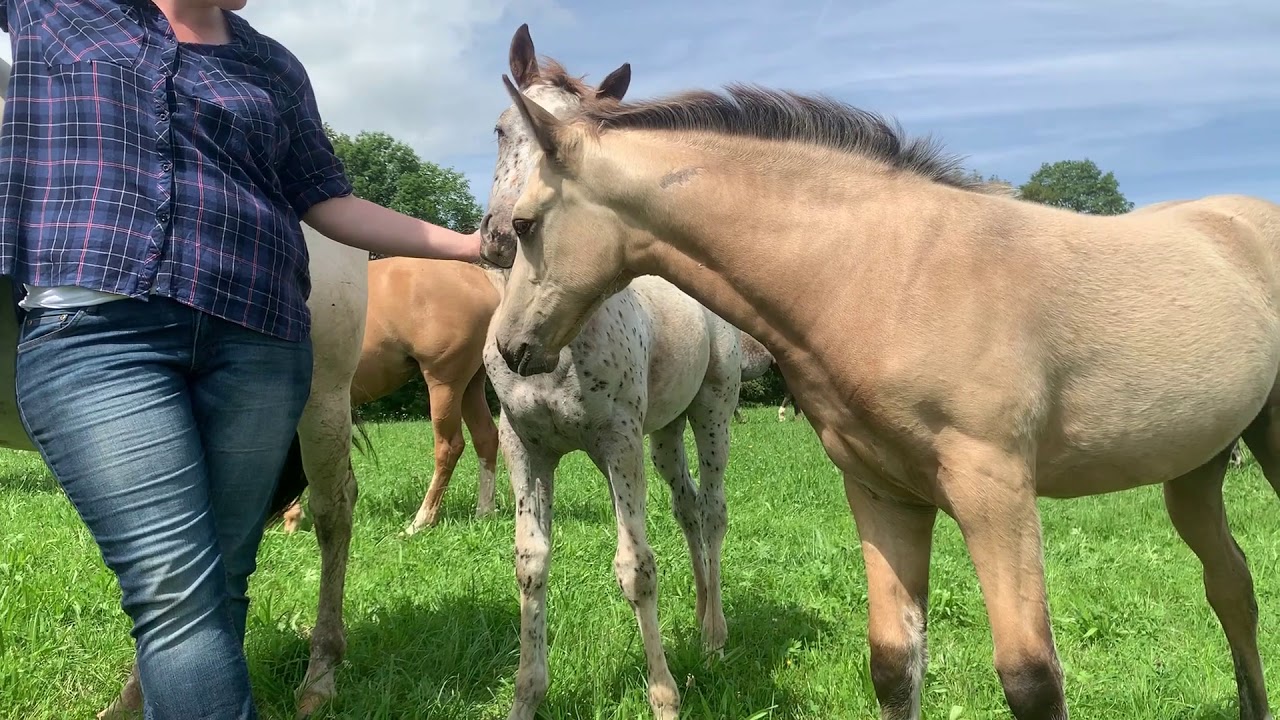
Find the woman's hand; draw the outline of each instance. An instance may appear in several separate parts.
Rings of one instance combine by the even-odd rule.
[[[414,218],[351,195],[324,201],[313,206],[304,217],[303,221],[334,241],[382,255],[455,260],[470,262],[479,259],[481,241],[479,232],[464,234]]]

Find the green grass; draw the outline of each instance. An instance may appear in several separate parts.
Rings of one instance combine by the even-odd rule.
[[[709,668],[701,660],[687,552],[669,509],[668,488],[650,473],[649,529],[660,567],[660,617],[672,672],[683,684],[685,716],[700,718],[877,718],[867,665],[865,587],[861,558],[839,479],[805,422],[776,423],[773,408],[761,408],[735,426],[728,486],[730,526],[724,557],[724,593],[730,636],[727,659]],[[347,588],[348,657],[338,676],[340,697],[320,717],[505,719],[517,660],[518,603],[511,561],[513,524],[505,471],[500,471],[500,516],[487,521],[474,521],[475,461],[469,450],[448,493],[440,527],[407,540],[396,537],[420,502],[431,466],[430,429],[424,422],[372,425],[379,463],[356,458],[361,487]],[[1073,717],[1200,720],[1236,718],[1233,673],[1224,637],[1204,598],[1198,562],[1176,538],[1163,511],[1158,487],[1103,497],[1042,503],[1052,611]],[[117,590],[76,515],[34,454],[0,454],[0,718],[88,718],[119,690],[133,653]],[[562,463],[557,489],[549,620],[551,688],[542,712],[545,718],[645,718],[644,657],[634,618],[612,579],[615,527],[603,479],[577,454]],[[932,567],[929,670],[924,693],[928,718],[1008,718],[991,660],[988,626],[976,579],[954,523],[939,520]],[[287,536],[275,528],[265,539],[253,587],[247,646],[257,694],[268,717],[293,717],[292,692],[306,667],[308,626],[313,622],[320,565],[313,531]],[[1280,503],[1252,465],[1228,479],[1231,524],[1255,574],[1262,619],[1260,642],[1276,688],[1280,651]]]

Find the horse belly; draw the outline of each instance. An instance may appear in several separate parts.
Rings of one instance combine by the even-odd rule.
[[[1041,496],[1063,498],[1099,494],[1170,481],[1207,463],[1234,442],[1262,409],[1276,385],[1279,353],[1274,347],[1265,355],[1259,355],[1249,368],[1238,368],[1215,380],[1191,372],[1181,383],[1138,384],[1106,393],[1095,387],[1065,394],[1062,399],[1061,424],[1041,444],[1037,468],[1037,490]],[[1239,355],[1225,351],[1217,356],[1224,362]]]
[[[645,433],[665,427],[686,411],[705,382],[711,358],[711,332],[706,311],[695,300],[666,281],[653,277],[643,277],[633,281],[640,314],[649,321],[638,328],[636,339],[642,340],[643,361],[647,364],[646,381],[647,407]]]

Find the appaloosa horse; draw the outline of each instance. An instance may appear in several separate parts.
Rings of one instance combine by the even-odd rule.
[[[705,649],[722,652],[727,634],[721,599],[720,558],[727,522],[723,485],[729,450],[729,422],[737,402],[742,370],[737,330],[662,279],[642,278],[600,292],[579,314],[577,326],[548,365],[548,374],[526,378],[508,368],[491,336],[485,350],[485,363],[503,408],[498,429],[516,503],[515,559],[521,606],[520,656],[510,720],[532,720],[547,691],[546,597],[551,548],[553,477],[561,457],[583,449],[607,478],[617,519],[618,544],[614,567],[619,586],[636,613],[647,661],[650,703],[662,717],[676,718],[679,695],[662,647],[658,623],[656,562],[645,535],[646,488],[643,436],[649,435],[654,466],[670,486],[673,511],[687,541],[697,590],[697,610]],[[512,42],[509,62],[523,90],[557,112],[568,113],[580,105],[611,104],[622,97],[629,82],[629,66],[623,65],[594,89],[569,76],[551,60],[539,64],[526,26],[519,28]],[[499,153],[488,215],[481,227],[508,228],[510,208],[534,163],[534,145],[515,108],[509,108],[498,120]],[[686,421],[692,426],[700,462],[698,487],[691,480],[683,439]],[[509,231],[488,238],[493,257],[509,258],[516,252]],[[522,286],[524,266],[518,264],[507,282]]]
[[[509,368],[530,379],[556,370],[564,347],[598,299],[635,276],[663,276],[766,344],[832,460],[841,469],[867,567],[871,677],[884,719],[918,718],[926,658],[925,623],[931,538],[938,508],[955,518],[973,561],[991,622],[995,667],[1016,720],[1063,720],[1069,716],[1048,607],[1037,497],[1072,498],[1161,483],[1173,526],[1202,563],[1207,598],[1224,629],[1235,667],[1241,720],[1271,718],[1257,639],[1257,609],[1251,574],[1227,524],[1221,488],[1232,448],[1242,435],[1274,489],[1280,493],[1280,205],[1236,194],[1175,202],[1119,216],[1090,216],[992,193],[964,176],[957,162],[928,141],[910,140],[882,117],[828,99],[742,85],[631,104],[586,104],[568,121],[504,81],[542,153],[523,193],[503,220],[519,238],[520,252],[491,331]]]
[[[351,384],[360,354],[365,321],[367,252],[336,243],[304,225],[313,288],[308,303],[312,314],[314,365],[311,393],[273,503],[273,513],[283,510],[309,482],[311,489],[310,509],[314,516],[322,563],[317,621],[311,633],[311,655],[306,678],[298,689],[299,714],[304,716],[335,694],[334,671],[346,650],[342,606],[353,507],[356,499],[356,482],[350,463],[352,441]],[[35,452],[17,416],[14,377],[18,328],[14,311],[0,311],[0,447]],[[118,698],[99,716],[104,717],[139,710],[142,698],[135,667]],[[12,66],[0,58],[0,113]],[[10,278],[0,278],[0,298],[13,298]]]

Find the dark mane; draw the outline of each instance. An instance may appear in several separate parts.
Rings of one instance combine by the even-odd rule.
[[[708,132],[751,137],[766,140],[806,142],[868,157],[947,185],[978,192],[991,192],[984,182],[964,172],[959,157],[948,153],[931,138],[906,138],[900,125],[877,114],[848,105],[823,95],[808,95],[736,83],[727,87],[724,92],[692,91],[654,100],[584,108],[579,117],[600,129],[635,129]]]

